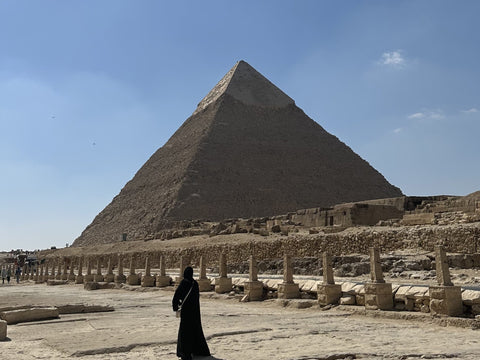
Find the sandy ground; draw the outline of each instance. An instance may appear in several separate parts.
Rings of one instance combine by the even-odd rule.
[[[302,309],[280,306],[278,301],[272,300],[261,302],[241,303],[234,299],[209,293],[202,293],[201,301],[203,328],[213,356],[196,359],[355,359],[402,359],[435,358],[480,359],[480,339],[478,330],[453,327],[443,327],[430,323],[427,317],[416,320],[400,320],[367,317],[336,309],[322,311],[317,307]],[[0,342],[0,359],[66,359],[74,357],[89,359],[176,359],[175,351],[178,322],[171,309],[172,289],[149,289],[145,291],[111,290],[85,291],[81,285],[69,285],[53,286],[26,284],[0,286],[0,307],[19,305],[57,305],[74,304],[113,305],[115,312],[61,315],[61,319],[8,325],[8,341]]]

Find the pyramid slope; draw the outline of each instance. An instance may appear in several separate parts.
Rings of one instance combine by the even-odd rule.
[[[163,147],[157,150],[105,209],[94,220],[73,244],[77,246],[119,241],[122,233],[127,233],[129,238],[142,239],[166,227],[173,221],[195,219],[221,220],[232,217],[252,217],[276,215],[303,208],[330,206],[338,203],[401,196],[401,191],[387,182],[385,178],[344,144],[307,116],[291,99],[248,64],[242,61],[237,63],[199,104],[195,111],[175,133]]]

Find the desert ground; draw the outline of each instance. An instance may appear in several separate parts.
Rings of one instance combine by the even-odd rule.
[[[323,311],[317,306],[301,309],[301,300],[290,301],[288,307],[275,299],[259,302],[241,303],[237,297],[208,293],[201,293],[202,326],[213,356],[196,359],[221,359],[225,360],[242,359],[404,359],[433,358],[480,359],[479,331],[455,326],[442,326],[432,321],[431,315],[418,313],[409,320],[388,317],[375,310],[365,315],[361,307],[338,307]],[[8,325],[7,341],[0,342],[0,359],[65,359],[78,357],[84,359],[177,359],[175,351],[178,321],[171,308],[172,288],[131,288],[87,291],[82,286],[73,284],[53,286],[26,282],[21,284],[0,285],[0,307],[24,305],[64,305],[68,304],[109,305],[115,307],[113,312],[86,313],[62,315],[57,319]]]

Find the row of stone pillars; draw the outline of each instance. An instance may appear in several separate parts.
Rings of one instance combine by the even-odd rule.
[[[82,272],[82,260],[80,259],[78,267],[78,274],[74,275],[73,266],[69,267],[71,272],[67,275],[67,267],[65,262],[62,273],[61,264],[58,265],[58,271],[55,275],[55,266],[50,273],[48,271],[48,264],[40,267],[40,271],[34,276],[34,280],[41,282],[51,279],[76,281],[74,283],[103,282],[126,283],[130,285],[140,285],[144,287],[164,287],[170,285],[171,279],[165,272],[165,261],[163,256],[160,257],[160,273],[155,276],[151,276],[149,258],[145,259],[145,274],[141,277],[135,273],[133,258],[130,258],[130,270],[128,276],[124,276],[123,259],[119,254],[118,259],[118,273],[114,276],[110,259],[108,263],[107,275],[102,275],[100,261],[97,262],[97,273],[92,275],[91,262],[87,261],[87,270],[84,276]],[[429,287],[430,301],[430,310],[434,313],[456,316],[463,313],[463,305],[461,295],[461,288],[452,284],[450,277],[446,254],[443,246],[436,246],[435,251],[436,263],[437,285]],[[379,248],[370,248],[370,281],[365,284],[365,308],[370,309],[390,310],[394,307],[392,284],[385,282],[381,265]],[[323,282],[317,286],[317,293],[318,301],[321,306],[338,303],[342,295],[341,285],[335,284],[331,256],[326,251],[323,255]],[[254,257],[250,255],[249,262],[249,280],[244,282],[245,300],[257,301],[264,299],[264,287],[262,282],[258,280],[258,272],[257,263]],[[293,280],[293,269],[290,256],[285,254],[283,281],[278,286],[278,298],[290,299],[299,297],[299,286]],[[221,253],[219,261],[219,276],[214,279],[214,290],[218,293],[224,293],[232,291],[232,278],[228,277],[226,255]],[[212,287],[210,280],[206,276],[206,267],[202,256],[200,262],[200,272],[198,280],[200,291],[211,291]],[[183,277],[183,272],[186,266],[185,258],[181,257],[179,274],[174,283],[179,284]]]

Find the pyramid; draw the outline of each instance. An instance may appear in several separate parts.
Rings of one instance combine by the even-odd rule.
[[[340,203],[401,196],[402,192],[337,138],[326,131],[296,106],[294,101],[247,63],[240,60],[202,100],[195,111],[163,146],[157,150],[105,209],[98,214],[93,221],[74,242],[74,246],[120,241],[122,233],[126,233],[129,239],[144,239],[181,220],[207,219],[214,221],[236,217],[248,218],[282,214],[299,209],[330,206]]]

